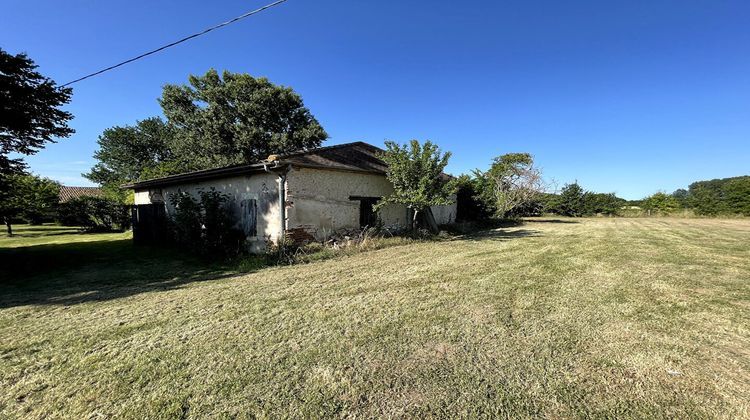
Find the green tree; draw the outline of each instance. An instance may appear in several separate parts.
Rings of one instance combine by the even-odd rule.
[[[478,170],[474,171],[475,177],[483,179],[479,184],[481,189],[480,194],[487,207],[493,208],[499,217],[509,217],[514,209],[521,207],[537,199],[544,189],[541,173],[533,164],[533,157],[528,153],[509,153],[495,158],[489,170],[484,172]]]
[[[21,178],[22,188],[24,196],[25,206],[21,214],[22,218],[31,224],[41,224],[45,219],[49,220],[53,219],[55,210],[56,210],[59,202],[60,184],[53,180],[32,175],[26,175]]]
[[[1,49],[0,51],[0,176],[21,172],[26,168],[21,158],[10,158],[11,153],[26,155],[34,154],[47,143],[54,142],[56,137],[68,137],[75,131],[66,124],[73,116],[69,113],[58,108],[70,101],[71,89],[58,87],[53,80],[45,77],[36,71],[37,65],[25,54],[12,55]]]
[[[603,193],[585,192],[583,198],[583,215],[587,215],[587,216],[600,214],[607,215],[615,215],[626,202],[624,199],[619,198],[613,193]]]
[[[706,215],[737,214],[747,214],[747,209],[749,198],[746,192],[750,183],[750,176],[735,177],[694,182],[689,187],[689,193],[688,202],[697,214]]]
[[[658,192],[644,199],[642,207],[652,213],[659,214],[669,214],[680,208],[680,205],[677,199],[670,195],[663,192]]]
[[[386,150],[380,157],[388,166],[387,177],[392,184],[394,189],[393,193],[385,197],[375,206],[376,210],[387,204],[403,204],[413,212],[412,227],[418,219],[419,214],[433,206],[451,204],[451,196],[455,190],[453,182],[448,182],[444,177],[443,172],[452,153],[448,152],[443,153],[438,146],[427,140],[422,146],[417,140],[413,140],[407,145],[400,145],[391,141],[385,141]]]
[[[585,211],[585,203],[584,198],[585,192],[581,186],[576,182],[570,184],[566,184],[561,190],[559,195],[554,200],[552,204],[552,211],[558,214],[574,217],[579,217],[584,215]]]
[[[131,218],[129,208],[117,200],[105,197],[82,196],[74,198],[64,203],[61,203],[58,209],[58,221],[63,224],[69,226],[78,226],[87,231],[92,232],[100,232],[123,231],[129,228],[131,223]]]
[[[482,182],[485,179],[464,174],[455,179],[457,211],[457,221],[475,221],[487,219],[494,213],[494,209],[487,206],[481,196]]]
[[[671,194],[678,202],[682,208],[688,208],[689,206],[689,191],[685,189],[677,189]]]
[[[741,214],[746,216],[750,216],[750,177],[738,177],[729,180],[722,186],[723,194],[727,209],[734,214]]]
[[[51,180],[32,175],[20,174],[13,174],[2,177],[3,184],[0,189],[0,217],[5,225],[9,236],[13,236],[12,224],[15,219],[23,218],[32,223],[37,223],[46,215],[50,214],[57,205],[59,197],[59,184]]]
[[[106,129],[98,139],[99,149],[95,152],[94,156],[98,161],[85,177],[92,181],[102,185],[107,196],[124,201],[126,192],[119,187],[123,184],[141,179],[169,175],[181,171],[175,162],[169,145],[174,136],[174,130],[160,118],[155,117],[135,122],[133,126],[117,126]]]
[[[196,170],[238,164],[256,162],[270,155],[317,147],[329,136],[304,104],[301,97],[289,87],[274,85],[265,78],[255,78],[247,74],[224,72],[220,77],[217,71],[212,69],[202,76],[189,76],[189,85],[166,85],[159,101],[170,126],[176,130],[171,146],[171,152],[182,170]]]

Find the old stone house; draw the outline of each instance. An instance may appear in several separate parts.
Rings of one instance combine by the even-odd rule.
[[[230,196],[230,208],[237,227],[244,232],[250,251],[261,251],[269,241],[277,241],[283,232],[294,239],[322,240],[336,232],[372,226],[379,220],[387,228],[404,228],[411,218],[407,209],[400,205],[387,205],[376,215],[371,207],[382,197],[392,192],[393,188],[385,175],[387,167],[378,155],[382,150],[367,143],[356,142],[269,157],[267,161],[252,164],[198,171],[138,182],[128,185],[135,193],[135,206],[155,205],[164,207],[167,217],[176,211],[170,202],[170,195],[182,191],[198,196],[199,191],[213,188]],[[454,223],[456,216],[456,204],[446,206],[436,206],[431,209],[437,224]]]

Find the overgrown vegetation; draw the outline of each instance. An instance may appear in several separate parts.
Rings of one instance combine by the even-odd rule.
[[[68,226],[77,226],[88,232],[106,232],[125,231],[131,227],[131,217],[129,208],[117,200],[104,197],[83,196],[72,199],[58,206],[57,217],[58,221],[63,225]]]
[[[233,227],[234,223],[228,210],[229,196],[213,189],[199,191],[198,200],[190,194],[183,191],[170,195],[169,199],[175,211],[171,221],[174,242],[179,247],[199,255],[210,256],[233,257],[243,252],[245,239],[243,233]]]

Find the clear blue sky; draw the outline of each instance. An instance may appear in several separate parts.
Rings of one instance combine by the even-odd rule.
[[[154,56],[76,85],[70,109],[76,134],[28,158],[32,171],[72,185],[88,183],[79,175],[92,165],[97,136],[107,127],[126,124],[161,113],[156,100],[164,83],[184,83],[188,74],[204,73],[210,67],[261,76],[296,89],[331,136],[328,145],[361,139],[380,146],[384,140],[430,139],[454,153],[448,170],[455,174],[486,167],[494,155],[519,151],[531,151],[547,176],[563,183],[578,180],[585,188],[635,199],[659,190],[671,191],[696,180],[750,174],[750,4],[747,0],[601,1],[331,1],[290,0],[283,5]],[[0,15],[0,46],[13,53],[25,51],[39,64],[41,72],[62,83],[258,7],[266,1],[180,1],[5,0]]]

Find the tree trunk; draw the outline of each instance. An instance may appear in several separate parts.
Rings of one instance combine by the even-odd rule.
[[[439,228],[430,207],[427,207],[424,211],[423,219],[425,222],[427,228],[434,234],[439,233]]]
[[[8,236],[13,236],[12,225],[11,227],[11,222],[10,218],[6,217],[5,216],[4,221],[6,225],[7,231]]]
[[[419,211],[415,210],[413,210],[413,216],[410,225],[410,229],[411,231],[415,231],[417,228],[418,215]]]

